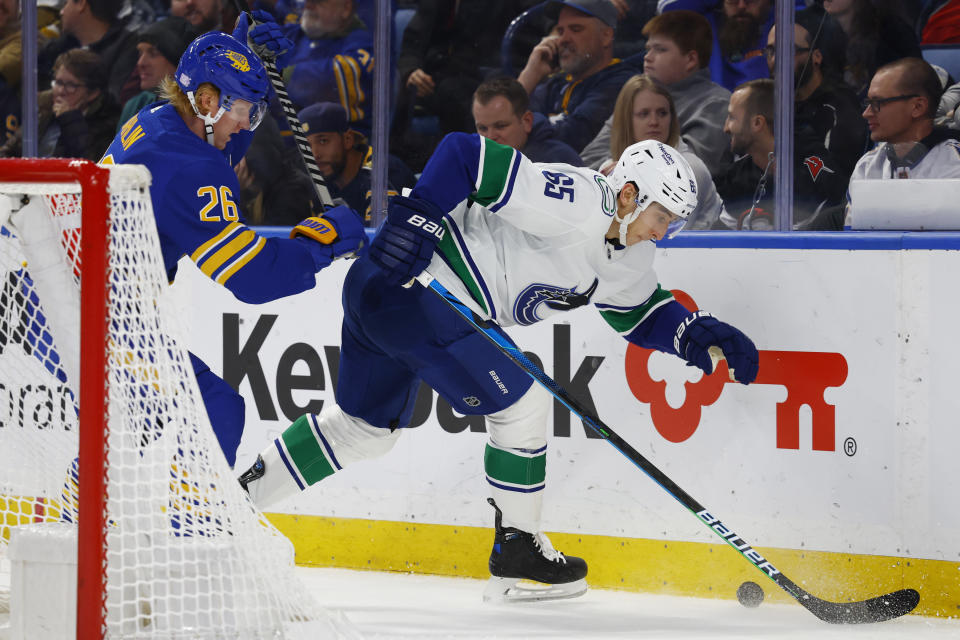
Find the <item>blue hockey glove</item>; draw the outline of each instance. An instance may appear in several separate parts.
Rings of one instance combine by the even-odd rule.
[[[400,196],[395,196],[389,201],[387,219],[370,245],[370,258],[387,273],[387,282],[394,284],[404,284],[421,273],[429,265],[436,245],[443,237],[441,222],[444,212],[432,202]]]
[[[759,359],[758,352],[753,342],[737,328],[718,320],[705,311],[698,311],[684,319],[675,332],[674,347],[679,356],[708,374],[713,373],[713,365],[709,352],[710,346],[718,346],[723,352],[729,368],[733,370],[737,380],[743,384],[750,384],[757,376]]]
[[[294,43],[285,36],[282,29],[266,11],[259,10],[253,12],[254,25],[251,29],[249,25],[249,17],[247,12],[241,12],[239,16],[232,36],[241,42],[249,44],[258,56],[262,58],[273,58],[278,70],[288,66],[294,51]]]

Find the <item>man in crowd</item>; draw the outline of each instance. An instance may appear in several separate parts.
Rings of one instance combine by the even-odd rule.
[[[774,21],[771,0],[661,0],[659,7],[662,14],[680,8],[697,12],[709,19],[714,35],[710,69],[712,80],[730,90],[751,79],[768,77],[768,71],[764,60],[763,49],[766,43],[765,37]]]
[[[318,102],[337,102],[343,106],[352,129],[368,136],[371,132],[371,109],[373,69],[373,44],[370,32],[356,15],[354,0],[306,0],[299,23],[285,26],[284,33],[293,43],[293,48],[277,60],[278,66],[283,68],[289,96],[297,108],[304,108]],[[276,103],[271,107],[282,131],[289,128]]]
[[[177,17],[170,17],[151,24],[139,34],[136,48],[139,55],[135,69],[140,85],[141,92],[126,102],[121,113],[118,129],[143,107],[157,101],[157,91],[163,78],[174,74],[180,58],[192,40],[199,34],[188,20]]]
[[[721,174],[733,159],[729,154],[729,141],[722,128],[731,92],[712,81],[708,67],[711,59],[712,33],[710,25],[706,18],[694,12],[677,10],[654,17],[643,28],[642,34],[647,37],[643,68],[644,73],[667,88],[674,100],[682,139],[706,165],[714,177]],[[588,165],[597,168],[610,154],[610,134],[613,119],[611,115],[599,134],[580,154]]]
[[[332,197],[342,199],[368,222],[371,216],[372,150],[365,136],[349,127],[345,110],[339,103],[324,102],[312,105],[301,111],[299,116],[318,167],[323,174]],[[388,155],[388,195],[397,195],[400,189],[413,186],[415,182],[414,176],[399,159]]]
[[[122,0],[66,0],[61,11],[61,25],[63,36],[45,45],[38,56],[38,70],[40,87],[48,86],[52,76],[53,63],[60,54],[72,48],[83,47],[99,54],[108,67],[109,76],[108,89],[115,102],[122,105],[139,91],[139,82],[133,71],[137,61],[136,35],[124,27],[117,17],[123,2]]]
[[[545,37],[532,51],[518,79],[530,96],[530,109],[547,117],[556,131],[557,137],[579,153],[597,134],[610,114],[621,87],[635,70],[612,56],[612,46],[617,20],[617,10],[609,0],[554,0],[547,10],[558,19],[554,34]]]
[[[868,179],[944,178],[960,179],[960,132],[944,127],[934,126],[934,118],[942,90],[938,76],[931,66],[921,58],[903,58],[879,68],[870,83],[863,113],[870,131],[870,139],[878,144],[858,161],[850,181]],[[848,193],[848,214],[855,204]]]
[[[774,158],[774,82],[768,79],[757,79],[745,83],[736,89],[731,96],[724,130],[730,137],[731,151],[739,158],[717,182],[717,190],[725,204],[726,212],[720,216],[722,223],[731,229],[770,230],[775,227],[774,192],[774,175],[777,167]],[[834,161],[819,139],[808,133],[798,131],[795,136],[794,153],[793,225],[795,229],[816,230],[839,230],[842,225],[842,202],[846,184]]]
[[[842,33],[829,32],[831,23],[822,19],[827,15],[821,10],[807,9],[796,14],[794,29],[794,83],[796,108],[794,126],[796,131],[807,129],[820,139],[833,156],[842,175],[849,176],[866,146],[868,131],[861,114],[862,108],[855,93],[838,78],[843,69],[836,58],[843,55],[842,43],[845,38]],[[772,77],[774,73],[776,32],[774,27],[767,36],[766,58]],[[835,69],[835,73],[824,73],[827,68]],[[839,41],[842,47],[831,46]]]
[[[525,89],[518,81],[505,75],[482,82],[474,93],[472,109],[477,133],[501,144],[513,147],[535,162],[560,162],[578,166],[583,164],[579,155],[566,143],[556,138],[555,132],[542,114],[531,112],[528,107],[529,99]]]
[[[183,18],[189,22],[196,30],[198,34],[214,30],[224,30],[223,18],[224,4],[223,0],[170,0],[170,15]],[[227,27],[232,28],[232,23]]]

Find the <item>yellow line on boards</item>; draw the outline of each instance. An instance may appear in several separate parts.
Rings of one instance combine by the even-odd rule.
[[[270,513],[267,518],[294,544],[297,565],[407,572],[477,578],[488,578],[487,563],[493,540],[493,527],[488,528]],[[548,533],[555,547],[570,555],[583,557],[589,565],[588,582],[591,587],[698,597],[735,599],[738,586],[748,580],[758,583],[765,591],[765,601],[794,602],[791,598],[728,545],[557,533]],[[815,596],[835,601],[859,600],[906,587],[916,588],[922,596],[916,614],[960,618],[960,564],[947,561],[772,548],[757,548],[771,563]]]

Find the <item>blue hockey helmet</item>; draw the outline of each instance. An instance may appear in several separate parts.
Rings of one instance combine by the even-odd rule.
[[[179,61],[175,77],[177,84],[186,94],[197,115],[210,127],[226,112],[230,110],[237,99],[249,102],[252,106],[250,114],[250,130],[256,129],[266,111],[266,99],[269,88],[267,73],[260,59],[247,45],[224,33],[214,31],[201,35],[191,43]],[[220,90],[220,107],[215,115],[200,115],[193,96],[202,83],[210,83]]]

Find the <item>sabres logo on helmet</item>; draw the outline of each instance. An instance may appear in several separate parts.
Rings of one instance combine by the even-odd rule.
[[[246,57],[242,54],[238,52],[229,50],[225,52],[226,57],[231,61],[234,68],[242,72],[246,72],[250,70],[250,66]]]

